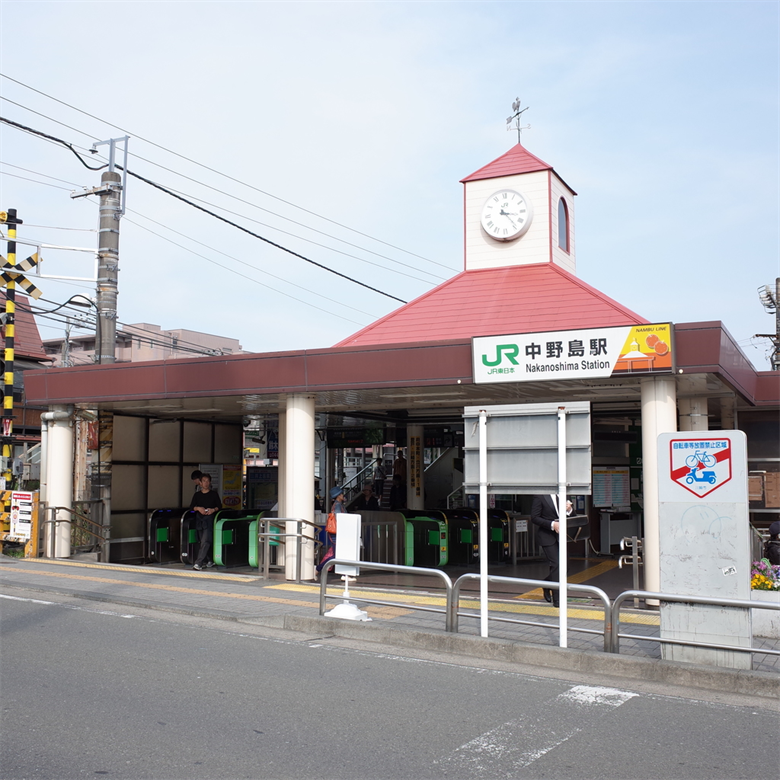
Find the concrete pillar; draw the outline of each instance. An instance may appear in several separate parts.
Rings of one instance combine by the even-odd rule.
[[[420,510],[425,508],[423,447],[424,443],[424,427],[419,425],[407,425],[407,504],[409,509]]]
[[[314,522],[314,449],[316,432],[315,427],[315,399],[313,395],[291,394],[287,397],[286,412],[286,439],[285,516]],[[306,580],[314,578],[314,542],[306,542],[302,547],[301,577]],[[296,578],[296,547],[295,540],[289,537],[286,544],[285,571],[288,581]],[[297,525],[292,522],[287,524],[287,534],[297,533]],[[313,536],[313,527],[303,525],[302,532],[308,536]]]
[[[660,587],[659,485],[657,437],[662,433],[677,431],[677,412],[675,379],[671,377],[648,377],[641,380],[642,442],[644,518],[644,581],[646,590],[658,591]]]
[[[287,473],[286,454],[287,450],[286,441],[286,411],[280,410],[278,416],[278,463],[277,478],[278,506],[277,517],[286,517],[286,479]]]
[[[708,411],[708,402],[706,397],[694,398],[681,399],[678,401],[679,419],[679,431],[702,431],[709,430]]]
[[[49,506],[73,509],[73,494],[74,436],[73,421],[71,416],[72,408],[64,406],[51,406],[54,418],[48,422],[47,474],[48,484],[47,493]],[[71,554],[71,526],[72,516],[71,512],[61,510],[56,513],[56,519],[61,522],[55,527],[48,524],[45,539],[45,549],[48,555],[53,546],[51,536],[54,532],[54,556],[58,558],[68,558]]]
[[[720,399],[721,405],[721,428],[724,430],[735,430],[737,425],[736,418],[736,410],[735,406],[736,396],[728,396]]]

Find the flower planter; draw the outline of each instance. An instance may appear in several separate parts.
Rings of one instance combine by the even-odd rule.
[[[752,609],[752,632],[754,636],[768,638],[780,639],[780,610]],[[751,590],[751,600],[780,604],[780,591]]]

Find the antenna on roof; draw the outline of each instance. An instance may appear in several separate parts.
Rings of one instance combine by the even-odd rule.
[[[513,120],[516,120],[516,127],[518,135],[518,143],[521,143],[521,134],[523,129],[530,129],[530,124],[523,126],[521,123],[521,115],[530,107],[526,107],[521,110],[520,108],[521,102],[518,96],[512,104],[512,109],[515,113],[506,119],[507,126],[507,130],[512,130],[511,124]]]

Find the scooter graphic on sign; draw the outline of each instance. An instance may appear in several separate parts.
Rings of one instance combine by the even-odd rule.
[[[704,469],[715,465],[716,461],[714,457],[705,451],[697,450],[695,453],[687,457],[685,462],[691,469],[685,480],[687,484],[691,485],[695,482],[706,482],[713,485],[716,481],[716,474],[712,471],[705,471]]]

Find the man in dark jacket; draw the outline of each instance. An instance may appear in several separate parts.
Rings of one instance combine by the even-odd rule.
[[[552,582],[559,582],[559,513],[557,507],[558,496],[543,494],[534,496],[532,504],[531,517],[533,524],[537,526],[537,538],[550,566],[550,570],[545,580]],[[559,590],[548,589],[543,589],[545,601],[552,603],[554,607],[559,607]],[[571,514],[572,508],[571,502],[567,500],[566,511],[567,515]]]

